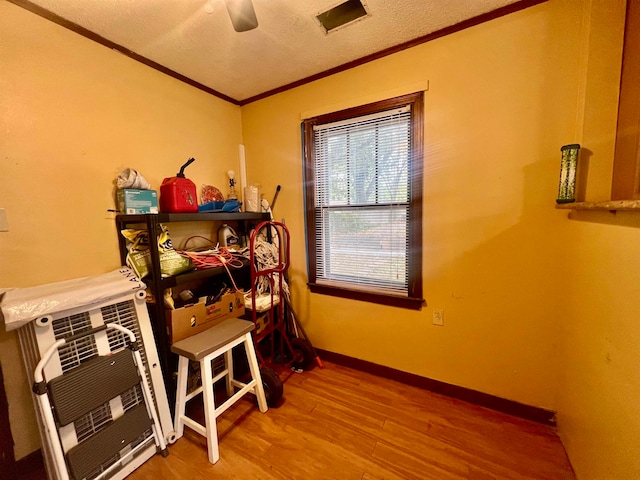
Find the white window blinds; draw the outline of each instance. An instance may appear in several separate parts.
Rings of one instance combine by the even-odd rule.
[[[314,126],[315,194],[316,283],[339,286],[343,283],[369,291],[404,296],[408,295],[408,270],[409,254],[408,227],[410,202],[411,115],[410,106],[404,107],[342,121]]]

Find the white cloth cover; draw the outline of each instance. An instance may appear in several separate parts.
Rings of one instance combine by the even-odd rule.
[[[148,190],[152,188],[149,183],[140,173],[135,170],[130,168],[125,168],[119,175],[116,180],[116,185],[118,189],[135,189]]]
[[[41,317],[83,306],[95,304],[126,293],[141,290],[143,294],[147,286],[128,268],[122,267],[110,273],[80,278],[37,286],[13,289],[5,291],[0,304],[0,309],[2,313],[7,331],[13,330]]]

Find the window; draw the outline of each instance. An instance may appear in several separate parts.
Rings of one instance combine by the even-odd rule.
[[[303,124],[304,134],[305,195],[309,284],[312,292],[416,309],[422,307],[422,239],[423,93],[416,93],[305,120]]]

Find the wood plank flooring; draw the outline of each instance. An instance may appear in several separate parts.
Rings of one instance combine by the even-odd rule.
[[[575,478],[562,445],[553,427],[524,420],[334,364],[325,362],[325,368],[292,374],[286,379],[284,398],[280,406],[262,415],[249,394],[217,419],[221,460],[214,465],[208,464],[205,439],[185,427],[185,436],[169,447],[170,455],[166,458],[156,455],[128,477],[135,480],[150,479],[164,480],[181,479],[338,479],[343,480],[416,479],[469,479],[474,480],[511,479],[550,480]]]

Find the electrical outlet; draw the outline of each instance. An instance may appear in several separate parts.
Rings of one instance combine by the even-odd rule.
[[[433,322],[432,320],[433,325],[442,326],[444,325],[444,310],[442,309],[434,309],[433,312]]]
[[[0,208],[0,232],[8,232],[9,230],[7,217],[5,208]]]

